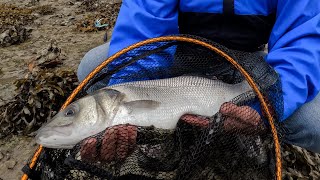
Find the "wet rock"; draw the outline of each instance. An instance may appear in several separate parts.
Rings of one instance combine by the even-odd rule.
[[[17,163],[15,160],[11,160],[7,161],[4,163],[7,168],[9,169],[13,169]]]
[[[10,45],[11,44],[10,41],[10,30],[8,30],[4,31],[1,35],[0,33],[0,45],[5,47]]]
[[[61,55],[61,50],[58,46],[56,42],[52,40],[48,47],[45,48],[41,50],[38,56],[29,63],[29,67],[32,66],[30,70],[32,71],[33,69],[33,67],[44,68],[42,67],[50,68],[51,66],[56,67],[56,65],[60,65],[64,62],[62,62],[63,58],[64,60],[63,55]],[[39,69],[34,69],[34,70],[38,70]]]
[[[2,33],[0,35],[0,46],[5,47],[16,44],[19,44],[27,40],[29,36],[31,33],[31,29],[27,29],[23,27],[19,26],[13,26],[11,27],[10,27]]]

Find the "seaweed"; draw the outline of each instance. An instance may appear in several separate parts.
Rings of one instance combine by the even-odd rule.
[[[51,42],[50,46],[42,50],[40,55],[28,64],[28,71],[24,78],[19,79],[14,82],[16,94],[13,99],[1,106],[0,107],[0,139],[10,134],[25,135],[32,135],[32,132],[36,130],[44,123],[58,112],[62,104],[78,84],[78,80],[75,71],[67,68],[63,68],[59,67],[63,64],[63,59],[61,56],[61,51],[54,42]]]
[[[31,25],[36,18],[35,14],[37,13],[41,15],[49,15],[54,13],[56,9],[50,5],[46,5],[28,8],[17,7],[13,5],[1,4],[0,2],[0,47],[6,47],[12,45],[19,44],[26,41],[30,36],[32,30],[25,27]]]

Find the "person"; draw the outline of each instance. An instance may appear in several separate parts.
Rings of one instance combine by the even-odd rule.
[[[232,49],[250,52],[259,52],[264,45],[268,44],[268,53],[265,57],[265,61],[271,65],[280,76],[282,85],[284,105],[284,114],[279,120],[284,126],[285,137],[284,141],[307,149],[314,152],[320,152],[320,97],[319,93],[320,85],[320,1],[316,0],[299,1],[295,0],[262,0],[258,1],[242,0],[156,0],[123,0],[113,34],[110,42],[93,49],[84,56],[78,68],[78,77],[81,82],[98,64],[118,51],[128,46],[143,40],[156,37],[182,33],[200,36],[212,40]],[[261,119],[260,115],[253,109],[247,106],[239,107],[229,102],[221,106],[220,112],[229,117],[232,126],[239,128],[256,127]],[[111,132],[126,132],[126,136],[112,139],[113,143],[117,141],[123,144],[134,144],[136,136],[136,127],[129,125],[121,125],[106,131],[106,136]],[[126,74],[144,67],[143,61],[133,68],[121,70],[118,74]],[[242,117],[232,109],[238,110],[242,108],[249,112],[251,116]],[[91,149],[83,154],[95,154],[95,146],[91,146]],[[114,152],[117,147],[103,144]],[[120,155],[124,157],[129,153],[128,149]],[[109,154],[105,159],[110,160],[114,156]],[[97,139],[87,139],[94,144]],[[189,118],[198,119],[194,116],[189,114]],[[154,62],[161,66],[161,62]],[[114,79],[110,79],[111,85]]]

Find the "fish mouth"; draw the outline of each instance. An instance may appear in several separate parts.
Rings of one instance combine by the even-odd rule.
[[[64,131],[63,131],[58,128],[52,129],[48,128],[44,128],[40,130],[35,137],[36,142],[44,147],[48,148],[61,149],[71,149],[75,146],[75,142],[69,139],[72,139],[72,137],[70,137],[71,133]]]
[[[75,145],[70,144],[66,145],[68,144],[56,144],[46,143],[39,140],[36,140],[37,143],[42,145],[42,146],[46,148],[57,149],[74,149],[72,148],[76,145],[74,144]]]
[[[47,127],[42,127],[44,128],[40,128],[36,133],[36,137],[37,144],[39,141],[39,144],[45,144],[45,139],[51,139],[52,141],[52,137],[58,137],[60,138],[58,139],[63,138],[61,139],[69,137],[72,133],[70,130],[68,131],[62,127],[57,128]]]
[[[70,136],[72,133],[68,127],[67,126],[53,127],[47,127],[45,126],[43,127],[39,129],[38,128],[37,135],[45,135],[50,136],[49,134],[53,135]]]

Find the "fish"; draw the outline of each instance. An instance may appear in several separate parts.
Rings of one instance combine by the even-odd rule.
[[[174,129],[181,116],[185,114],[196,114],[209,117],[215,115],[219,110],[221,105],[246,92],[252,90],[246,80],[236,84],[228,84],[216,79],[211,79],[204,77],[185,75],[171,78],[129,82],[108,86],[98,90],[75,101],[62,110],[58,113],[38,130],[35,138],[37,143],[42,145],[43,147],[52,148],[70,149],[80,142],[84,139],[97,134],[109,127],[121,124],[129,124],[139,126],[152,126],[163,129]]]

